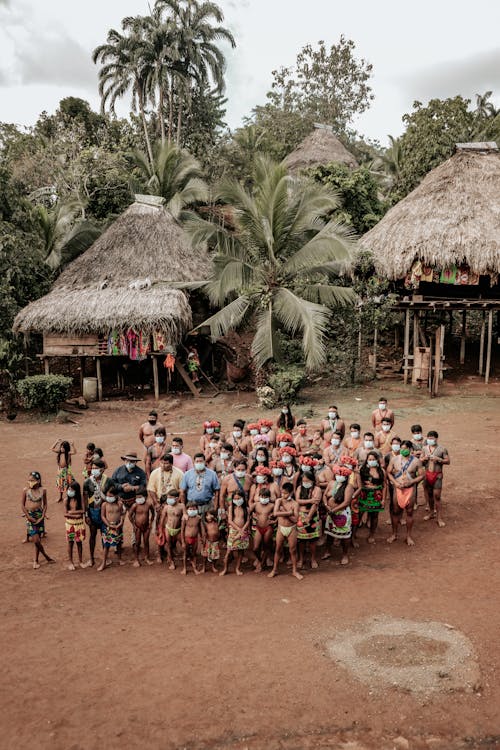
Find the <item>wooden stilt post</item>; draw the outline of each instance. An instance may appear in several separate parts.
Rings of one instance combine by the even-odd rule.
[[[85,375],[85,357],[81,355],[80,360],[80,390],[82,396],[83,394],[83,382]]]
[[[102,401],[103,395],[102,379],[101,362],[101,358],[97,356],[96,363],[97,386],[98,394],[98,401]]]
[[[488,313],[488,330],[487,343],[486,356],[485,379],[485,383],[488,385],[489,381],[491,362],[492,339],[493,321],[493,311],[491,308]]]
[[[438,392],[441,366],[441,340],[442,328],[440,325],[436,330],[435,346],[434,359],[434,371],[432,392],[432,396],[437,396]]]
[[[152,358],[153,374],[154,388],[154,392],[155,400],[158,401],[160,396],[159,387],[159,382],[158,363],[157,358],[153,353]]]
[[[409,349],[410,327],[410,311],[411,310],[407,309],[405,315],[405,321],[404,344],[404,382],[405,386],[408,382],[409,368]]]
[[[415,353],[415,349],[417,348],[419,344],[418,339],[418,333],[419,323],[418,319],[419,315],[418,311],[414,311],[413,320],[413,353]]]
[[[50,373],[50,368],[49,359],[50,358],[46,357],[44,359],[44,373],[45,375],[49,375]]]
[[[482,321],[480,335],[480,339],[479,362],[479,367],[478,369],[479,375],[483,375],[484,353],[485,336],[486,324],[486,314],[484,311],[482,314]]]
[[[460,358],[460,364],[464,366],[465,360],[466,336],[466,327],[467,313],[465,309],[462,312],[462,324],[461,335]]]
[[[374,329],[373,353],[373,371],[375,376],[376,376],[377,368],[377,360],[378,338],[378,328],[376,325]]]

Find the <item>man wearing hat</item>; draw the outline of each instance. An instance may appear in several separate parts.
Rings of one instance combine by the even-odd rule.
[[[136,497],[142,495],[146,498],[147,486],[147,481],[145,472],[137,465],[140,460],[136,451],[130,451],[120,458],[125,462],[115,470],[112,476],[112,480],[116,487],[118,495],[127,509],[132,505]]]

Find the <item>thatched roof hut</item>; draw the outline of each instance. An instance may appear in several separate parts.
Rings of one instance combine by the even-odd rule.
[[[361,238],[360,245],[373,253],[376,270],[387,278],[395,280],[404,278],[416,260],[422,261],[426,266],[444,268],[466,264],[474,274],[500,273],[500,153],[495,143],[457,144],[456,154],[428,174],[416,189],[388,211],[378,224]]]
[[[211,269],[210,259],[204,249],[194,249],[182,229],[159,200],[149,196],[136,196],[136,200],[101,236],[88,250],[70,264],[58,278],[49,294],[31,303],[18,314],[14,323],[14,331],[26,333],[32,331],[47,334],[60,334],[81,336],[87,334],[106,334],[112,330],[125,330],[130,328],[148,333],[155,329],[163,331],[170,342],[177,343],[192,324],[191,308],[184,293],[169,286],[169,282],[194,281],[208,279]]]
[[[307,168],[327,165],[333,162],[344,164],[353,169],[358,168],[358,163],[352,154],[348,151],[329,126],[316,124],[314,131],[305,138],[294,151],[285,158],[284,163],[292,173]]]

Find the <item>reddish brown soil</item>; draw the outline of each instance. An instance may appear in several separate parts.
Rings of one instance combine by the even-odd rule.
[[[2,748],[79,749],[100,748],[335,748],[392,748],[399,734],[408,739],[410,748],[497,747],[500,743],[500,669],[499,464],[500,386],[495,384],[488,390],[472,380],[429,402],[425,394],[398,385],[382,386],[397,414],[398,433],[406,436],[411,423],[421,421],[426,429],[437,428],[452,457],[443,492],[447,524],[444,530],[422,520],[423,510],[418,511],[413,550],[401,543],[385,544],[388,528],[382,518],[375,547],[363,542],[346,569],[331,561],[299,582],[284,574],[273,580],[249,571],[244,577],[182,576],[159,567],[113,567],[100,574],[93,570],[66,571],[63,509],[54,502],[55,456],[48,450],[56,437],[74,439],[80,454],[74,463],[80,470],[82,449],[90,438],[103,448],[110,466],[115,466],[122,451],[138,447],[137,429],[150,404],[104,404],[81,415],[78,426],[28,421],[26,417],[0,424],[3,488],[1,566],[2,588],[1,644],[2,648]],[[465,634],[473,643],[482,673],[475,693],[443,693],[427,698],[389,689],[373,690],[358,682],[326,655],[325,642],[332,635],[376,614],[447,623]],[[32,546],[20,544],[25,531],[19,503],[27,472],[40,469],[51,498],[46,549],[57,558],[57,565],[31,570]],[[168,411],[168,429],[184,433],[188,449],[194,449],[202,418],[218,415],[227,429],[236,416],[251,418],[259,414],[252,393],[194,401],[187,399]],[[345,417],[368,423],[368,415],[379,394],[378,387],[334,394]],[[313,410],[312,424],[324,412],[330,393],[317,389],[297,411],[299,415]]]

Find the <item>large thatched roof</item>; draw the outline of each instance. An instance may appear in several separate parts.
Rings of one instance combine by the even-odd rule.
[[[292,152],[285,158],[284,163],[292,172],[311,167],[322,166],[335,162],[344,164],[353,169],[355,169],[358,165],[357,161],[330,129],[323,126],[316,126],[313,132],[306,137],[293,152]]]
[[[14,323],[14,330],[23,332],[34,331],[48,333],[105,333],[112,329],[125,329],[131,327],[144,332],[162,328],[171,341],[177,342],[192,324],[191,310],[184,292],[169,287],[168,282],[194,281],[208,279],[211,271],[211,262],[205,250],[192,247],[183,230],[164,207],[140,196],[93,244],[88,250],[70,264],[58,278],[49,294],[31,303],[18,314]],[[139,280],[140,288],[130,288],[130,284]]]
[[[427,265],[442,268],[466,263],[474,273],[480,274],[500,272],[500,153],[495,144],[458,144],[454,155],[429,173],[416,189],[388,211],[378,224],[361,238],[360,245],[373,253],[377,271],[390,279],[403,279],[417,258]]]

